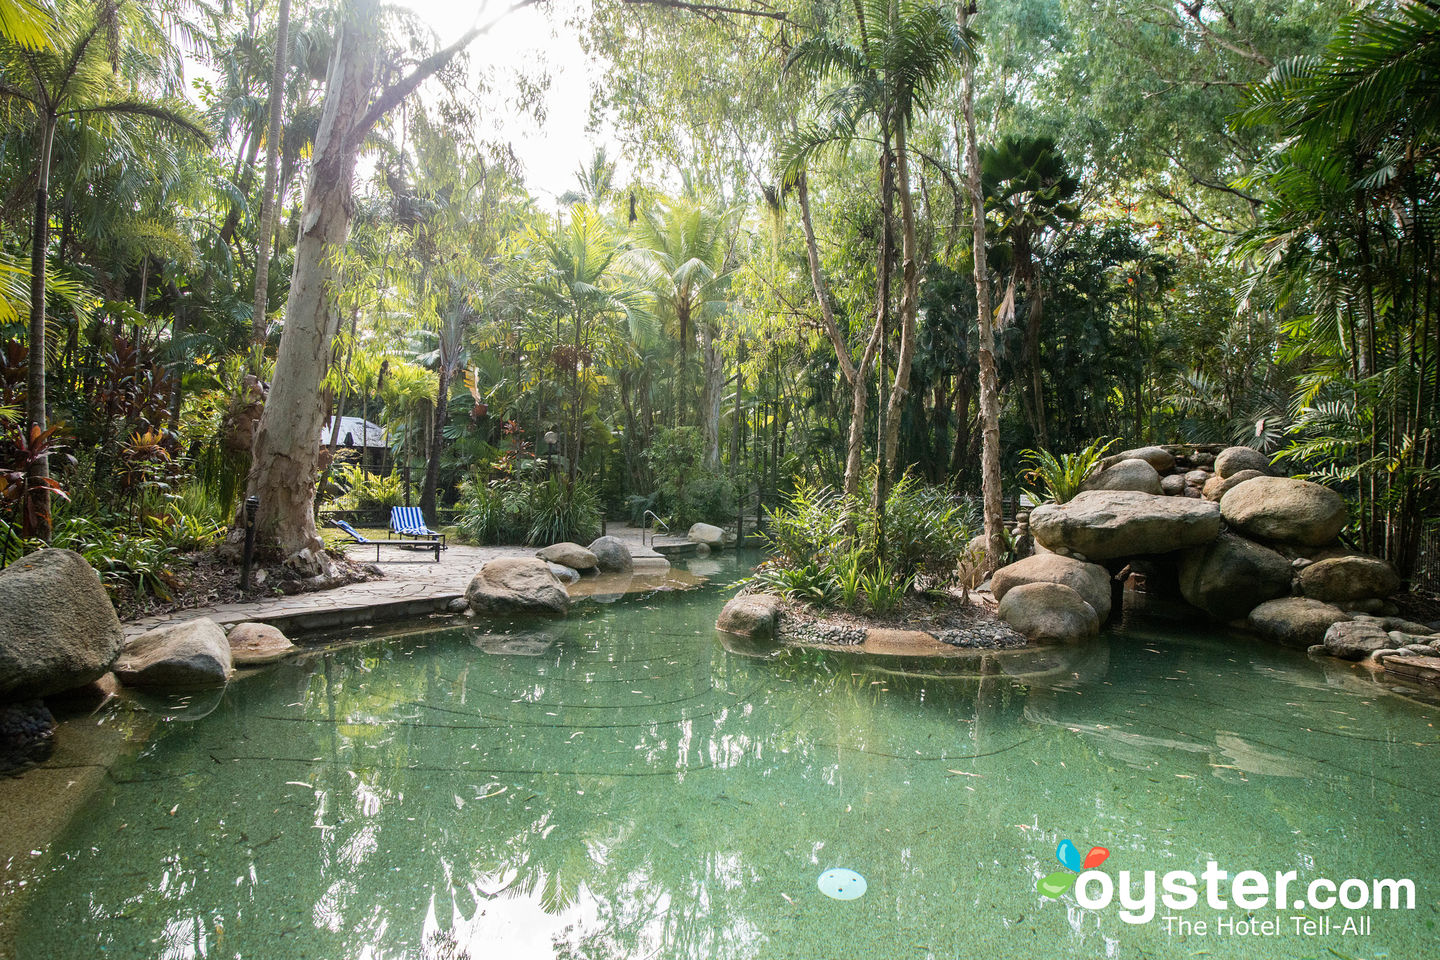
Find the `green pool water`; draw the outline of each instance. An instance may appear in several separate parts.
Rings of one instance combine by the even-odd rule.
[[[217,703],[176,713],[139,754],[118,764],[100,793],[46,855],[15,930],[19,958],[445,958],[666,958],[1431,957],[1438,956],[1437,711],[1368,683],[1348,667],[1176,626],[1136,627],[1080,648],[945,661],[872,663],[838,652],[728,650],[712,628],[726,582],[740,575],[733,559],[695,561],[714,587],[579,605],[564,623],[444,626],[305,659],[232,684]],[[1116,908],[1091,910],[1035,892],[1062,838],[1110,849],[1106,872],[1229,869],[1335,878],[1413,878],[1415,909],[1338,911],[1331,934],[1296,935],[1289,910],[1252,912],[1284,921],[1278,935],[1200,934],[1123,923]],[[864,875],[867,893],[851,902],[827,899],[816,887],[820,873],[839,866]],[[1209,910],[1202,901],[1185,920],[1247,919],[1246,910]],[[1369,933],[1339,934],[1346,915],[1370,917]]]

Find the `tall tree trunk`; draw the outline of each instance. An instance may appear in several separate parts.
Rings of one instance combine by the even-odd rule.
[[[41,126],[31,256],[29,334],[29,347],[27,375],[26,413],[29,424],[43,431],[47,429],[46,388],[46,251],[48,244],[48,195],[53,143],[58,122],[57,116],[47,110]],[[22,508],[22,515],[33,513],[36,522],[26,534],[48,542],[51,534],[50,497],[45,481],[49,479],[48,456],[42,454],[32,462],[27,473],[31,502]]]
[[[481,33],[489,30],[499,19],[472,28],[451,45],[424,59],[411,72],[371,100],[378,54],[378,0],[351,0],[345,10],[332,60],[295,249],[295,261],[271,391],[256,432],[247,492],[260,500],[256,535],[264,548],[290,557],[307,547],[323,558],[312,511],[324,412],[320,389],[339,322],[330,297],[339,282],[336,255],[347,239],[353,209],[352,184],[358,152],[366,136],[379,120]]]
[[[831,305],[828,287],[820,267],[817,244],[810,210],[807,177],[801,173],[796,182],[797,196],[801,210],[807,257],[814,289],[826,332],[830,339],[843,375],[851,388],[851,417],[847,439],[843,494],[852,501],[858,496],[862,462],[865,418],[868,401],[868,377],[879,342],[880,328],[878,324],[873,328],[858,367],[852,359],[850,345],[840,330]]]
[[[974,273],[976,288],[978,324],[979,393],[982,433],[981,478],[986,555],[984,565],[987,572],[993,570],[1003,550],[1003,509],[1001,484],[998,385],[994,334],[986,252],[986,229],[974,111],[974,54],[966,57],[962,90],[963,115],[966,128],[967,187],[971,197],[973,224]],[[967,28],[971,10],[963,0],[957,10],[957,23],[963,33]]]
[[[437,403],[434,411],[425,473],[422,482],[420,508],[428,524],[438,527],[437,500],[438,482],[443,449],[443,429],[446,422],[448,410],[448,396],[453,373],[448,362],[442,361],[440,367],[437,394]]]
[[[717,344],[718,332],[712,323],[706,321],[701,323],[703,373],[702,430],[704,451],[703,464],[707,470],[718,472],[720,465],[719,434],[720,413],[723,388],[723,359]]]
[[[885,460],[889,470],[896,471],[901,410],[908,394],[917,336],[918,286],[916,219],[911,189],[907,152],[907,134],[902,120],[895,133],[896,176],[900,203],[902,234],[902,282],[899,308],[901,325],[899,350],[886,419]]]
[[[256,255],[252,321],[252,334],[256,343],[263,346],[269,329],[267,324],[269,264],[277,210],[277,185],[285,80],[287,71],[290,0],[279,0],[279,6],[274,69],[269,97],[269,116],[266,143],[266,163]]]
[[[312,509],[324,412],[319,386],[324,378],[338,324],[330,293],[339,282],[335,256],[347,239],[353,208],[352,187],[357,154],[366,131],[361,123],[370,105],[377,54],[374,0],[357,0],[344,21],[330,67],[326,93],[297,244],[290,291],[271,390],[256,433],[247,491],[260,499],[256,533],[259,542],[287,557],[307,548],[319,553],[323,546],[315,526]]]

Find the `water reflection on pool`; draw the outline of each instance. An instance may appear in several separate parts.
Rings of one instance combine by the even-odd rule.
[[[1141,630],[1072,649],[921,663],[722,645],[712,628],[721,594],[709,589],[579,605],[564,623],[450,627],[289,663],[233,685],[202,720],[164,723],[142,754],[118,765],[106,789],[54,847],[17,930],[19,957],[471,958],[1166,957],[1436,956],[1438,741],[1434,709],[1383,692],[1346,666],[1324,665],[1289,651],[1206,635]],[[1369,936],[1273,937],[1184,936],[1036,893],[1061,838],[1111,849],[1107,871],[1222,868],[1297,871],[1300,877],[1413,877],[1418,888],[1415,911],[1375,911]],[[832,866],[857,870],[869,885],[862,898],[836,902],[817,890],[817,877]],[[734,579],[734,561],[708,558],[706,575]],[[1187,919],[1219,917],[1201,904]]]

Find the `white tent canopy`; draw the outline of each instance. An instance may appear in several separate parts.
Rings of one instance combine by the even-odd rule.
[[[336,440],[336,447],[379,449],[387,449],[389,444],[384,429],[378,425],[357,417],[341,417],[339,430]],[[320,442],[322,446],[329,446],[334,426],[334,419],[330,418],[323,424]]]

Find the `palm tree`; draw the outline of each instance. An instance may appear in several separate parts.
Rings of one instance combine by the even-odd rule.
[[[722,387],[723,361],[718,348],[720,318],[730,309],[727,294],[732,272],[730,235],[737,212],[735,208],[717,211],[703,203],[687,199],[666,202],[661,209],[648,210],[637,222],[637,246],[628,260],[638,282],[649,290],[658,318],[676,328],[683,374],[686,356],[698,331],[701,343],[703,378],[701,412],[705,467],[719,470],[719,425]]]
[[[608,329],[598,321],[626,316],[636,310],[636,293],[623,284],[618,262],[623,250],[620,239],[602,216],[587,204],[571,208],[568,221],[558,220],[550,229],[532,233],[531,242],[540,265],[540,274],[529,281],[526,288],[555,323],[555,342],[550,354],[557,372],[566,374],[570,387],[568,422],[562,441],[568,461],[568,475],[573,484],[584,448],[583,429],[586,410],[582,374],[593,367],[593,345],[607,339]],[[571,342],[562,346],[562,326],[569,321]]]
[[[37,122],[36,196],[31,243],[31,289],[29,327],[30,359],[27,383],[27,418],[32,425],[46,429],[46,261],[49,238],[49,183],[56,135],[63,125],[69,130],[89,125],[113,127],[126,124],[150,124],[187,133],[206,143],[209,137],[183,104],[170,95],[180,74],[179,56],[160,21],[141,4],[121,2],[101,10],[87,0],[68,0],[60,9],[52,48],[35,50],[0,40],[0,98],[33,115]],[[48,457],[40,456],[29,472],[43,502],[36,505],[43,524],[37,535],[48,540],[48,496],[41,481],[48,477]],[[125,44],[120,55],[111,60],[108,39],[119,36]],[[160,83],[162,96],[148,97],[135,91]]]
[[[1039,351],[1043,309],[1043,290],[1037,268],[1037,247],[1044,234],[1079,216],[1078,206],[1068,202],[1078,190],[1079,180],[1070,176],[1066,163],[1050,137],[1008,138],[999,144],[981,151],[980,166],[987,207],[997,219],[997,235],[1010,249],[1012,268],[1008,288],[1002,302],[1001,326],[1013,320],[1019,287],[1025,288],[1027,310],[1023,354],[1029,368],[1030,386],[1027,409],[1037,445],[1044,450],[1049,446]]]
[[[797,132],[781,151],[786,181],[795,184],[810,158],[823,150],[844,148],[865,139],[863,126],[872,121],[878,130],[881,215],[878,249],[875,333],[882,356],[888,347],[892,272],[894,200],[899,199],[901,236],[900,340],[890,397],[883,407],[877,462],[880,468],[876,491],[877,503],[883,504],[885,481],[894,468],[899,435],[899,412],[908,392],[917,332],[918,280],[916,218],[910,184],[909,134],[919,113],[923,112],[969,47],[967,39],[943,6],[912,0],[857,0],[855,32],[846,38],[817,33],[796,44],[786,61],[786,69],[817,81],[836,80],[840,83],[821,98],[820,106],[827,119]],[[856,397],[851,407],[863,415],[866,365],[862,362],[850,382]],[[828,331],[839,353],[849,353],[849,347],[823,305]],[[858,458],[847,464],[846,489],[858,488]],[[857,431],[852,421],[852,448]],[[816,276],[817,296],[823,286]]]

